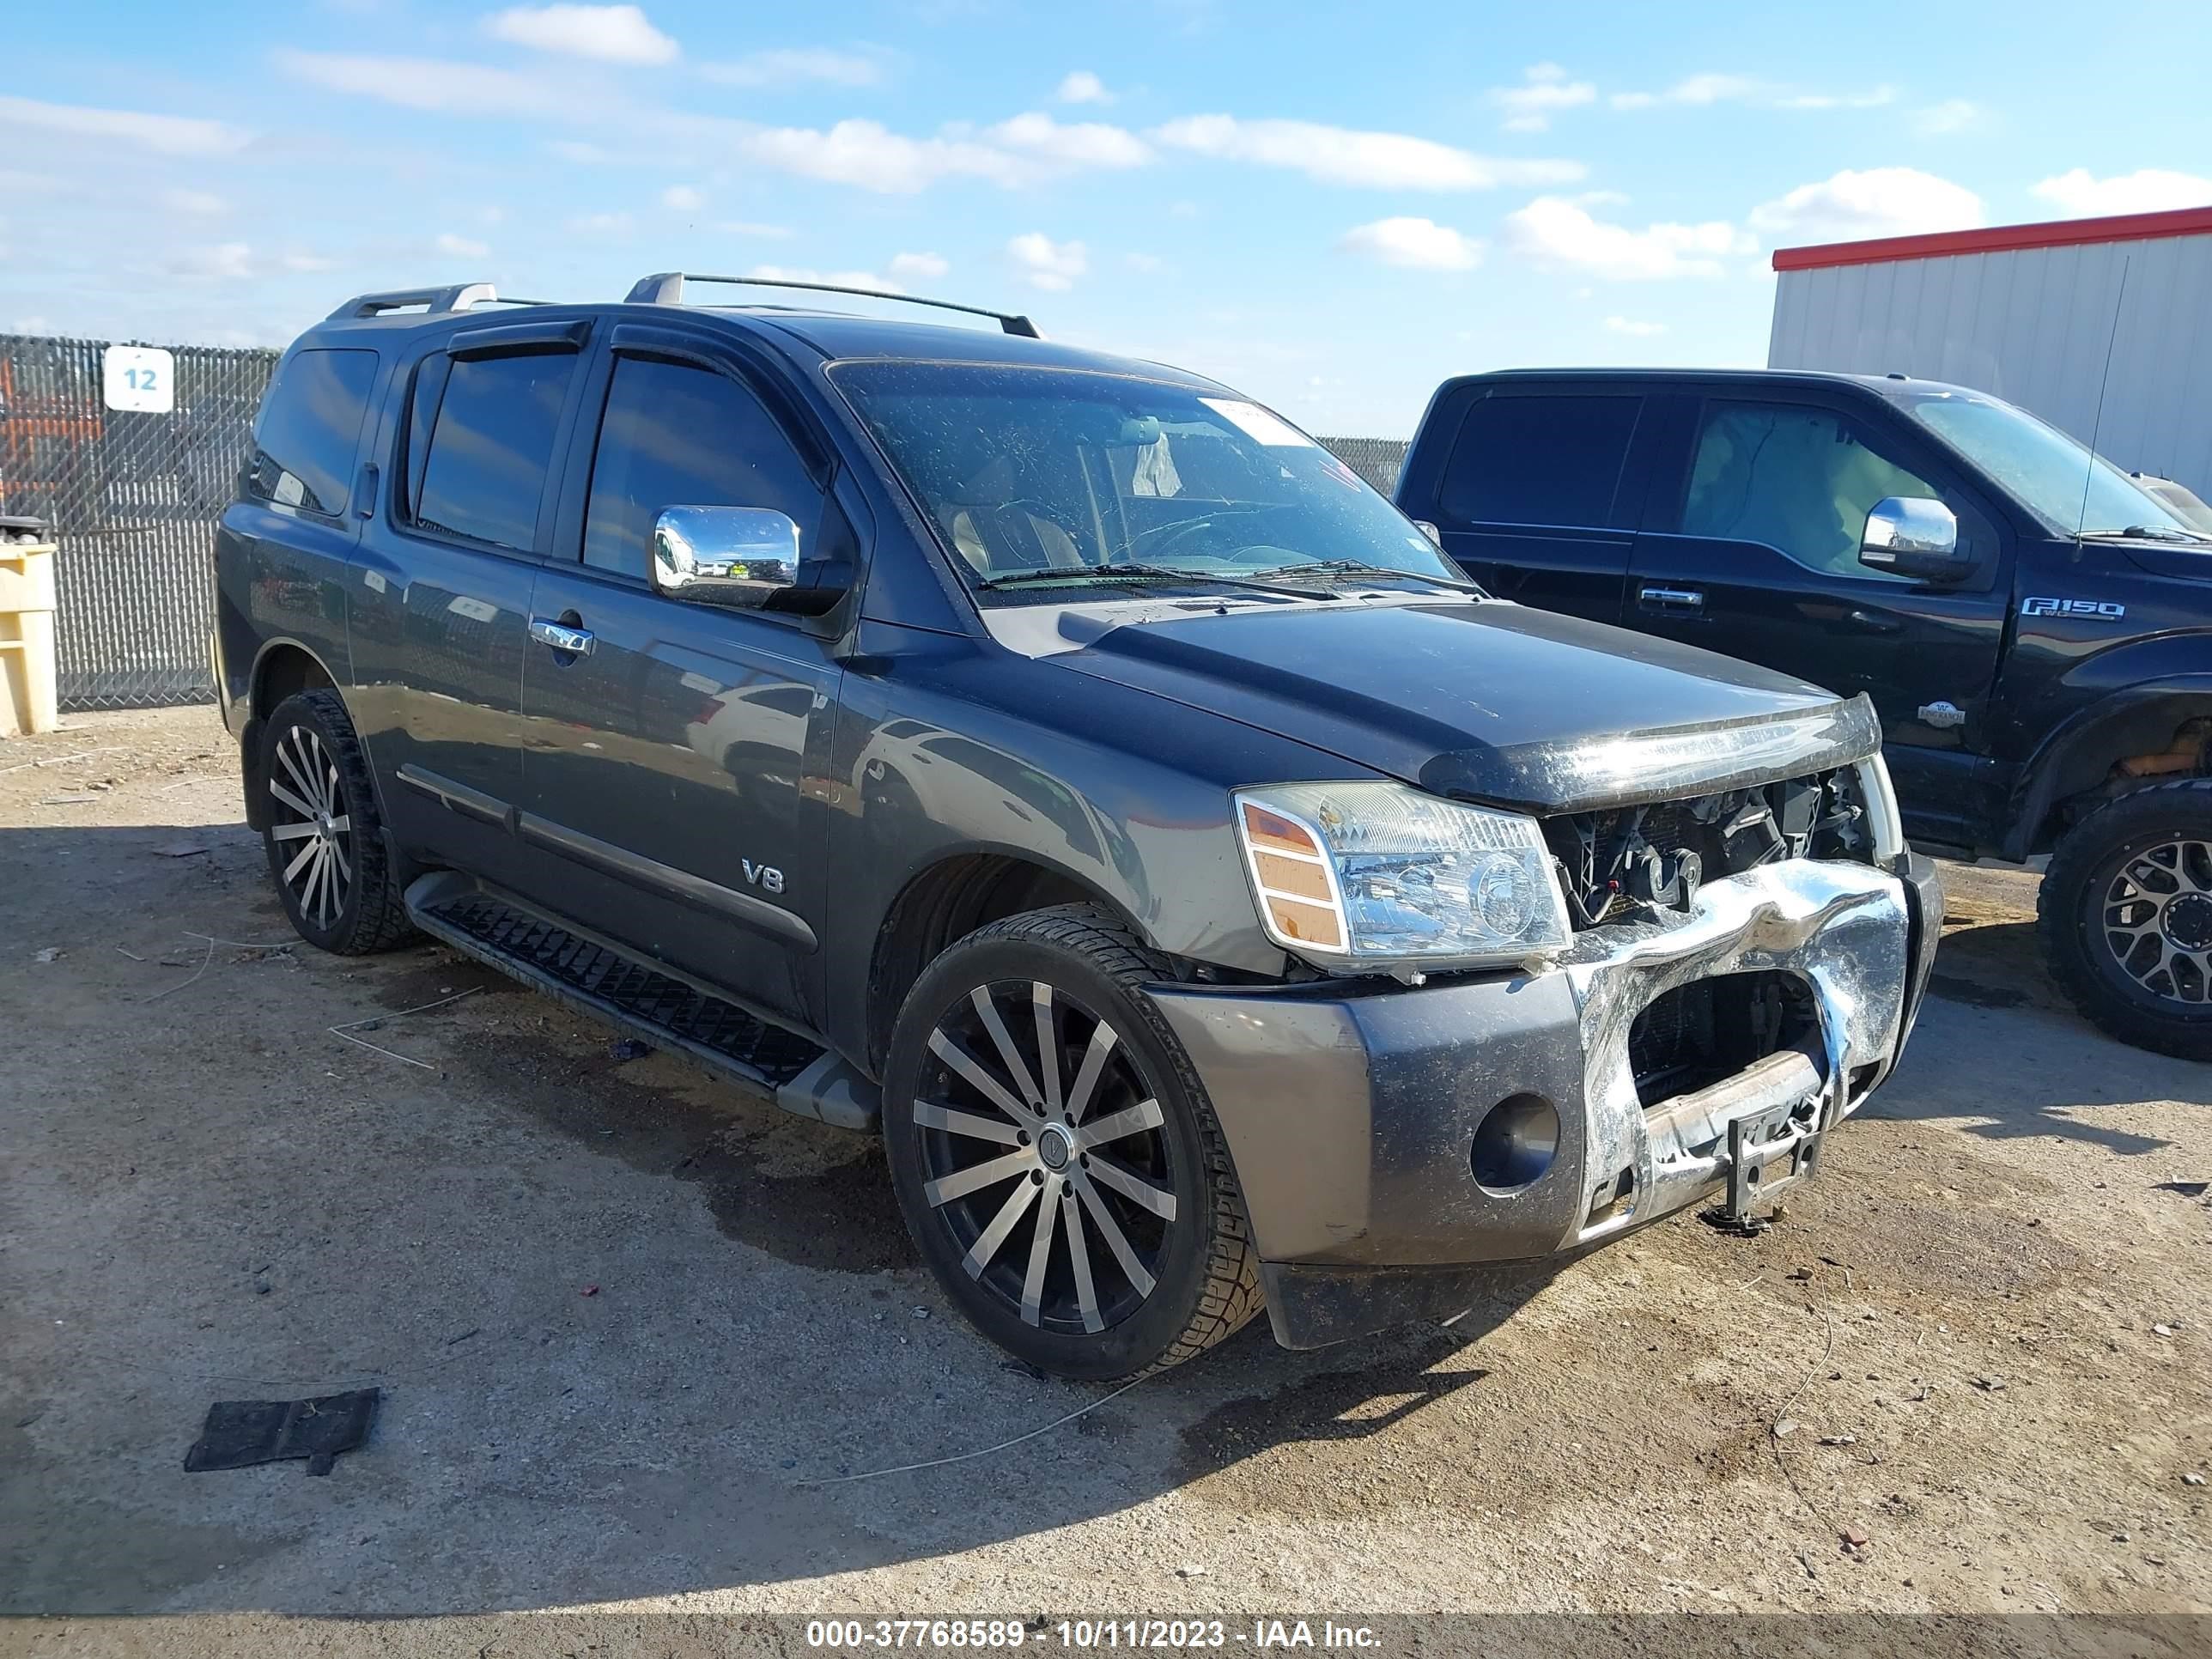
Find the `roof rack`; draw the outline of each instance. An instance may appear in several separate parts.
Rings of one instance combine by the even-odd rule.
[[[684,303],[686,283],[696,283],[762,287],[849,295],[923,306],[993,319],[1009,335],[1041,340],[1042,336],[1028,316],[1004,313],[984,308],[884,290],[827,283],[668,272],[648,276],[639,280],[626,296],[629,303],[676,305]]]
[[[553,302],[515,298],[502,299],[490,283],[471,283],[363,294],[348,301],[331,314],[331,320],[370,318],[421,307],[426,315],[458,312],[488,304],[542,305]]]

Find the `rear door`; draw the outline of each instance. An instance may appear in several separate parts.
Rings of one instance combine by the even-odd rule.
[[[812,1023],[827,880],[823,790],[842,669],[830,653],[837,628],[823,619],[673,600],[650,586],[647,562],[654,521],[667,507],[731,505],[778,508],[799,525],[802,561],[854,555],[853,532],[827,487],[830,459],[772,381],[711,336],[673,325],[622,324],[592,378],[589,408],[570,455],[558,554],[538,574],[525,672],[522,835],[542,871],[556,861],[547,902],[588,927],[731,991],[762,1012]],[[546,624],[583,635],[584,649],[564,649]]]
[[[1882,719],[1887,752],[1904,804],[1926,836],[1949,841],[1961,827],[1955,803],[1972,799],[2008,612],[2009,544],[2001,519],[1938,451],[1875,409],[1810,389],[1752,387],[1670,398],[1660,418],[1669,429],[1634,553],[1630,625],[1778,669],[1846,695],[1869,694]],[[1935,584],[1875,571],[1857,562],[1866,514],[1886,496],[1939,498],[1959,516],[1961,542],[1978,556],[1974,571],[1961,582]]]
[[[1608,623],[1618,623],[1642,493],[1638,469],[1630,465],[1646,399],[1638,390],[1600,390],[1575,385],[1537,386],[1498,383],[1481,389],[1460,415],[1455,436],[1442,464],[1427,510],[1407,509],[1437,525],[1445,551],[1485,587],[1503,599]]]
[[[378,462],[389,484],[380,491],[364,479],[364,501],[381,492],[388,507],[365,529],[348,605],[356,684],[349,702],[382,777],[398,779],[385,804],[402,844],[431,860],[485,873],[502,872],[514,854],[507,823],[521,784],[520,700],[530,594],[552,518],[547,481],[576,411],[585,321],[493,324],[462,329],[414,364],[393,392]]]

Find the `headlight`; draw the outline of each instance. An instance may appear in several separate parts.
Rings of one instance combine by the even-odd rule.
[[[1538,824],[1527,817],[1454,803],[1393,782],[1277,785],[1237,793],[1237,824],[1263,925],[1273,942],[1315,963],[1365,971],[1410,972],[1509,963],[1566,946],[1567,915]]]

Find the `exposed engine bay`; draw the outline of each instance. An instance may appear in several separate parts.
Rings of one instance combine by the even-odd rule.
[[[1689,912],[1701,884],[1781,860],[1807,857],[1866,862],[1874,857],[1875,842],[1857,774],[1848,766],[1795,779],[1686,799],[1553,817],[1542,822],[1556,863],[1571,922],[1577,931],[1655,912]]]

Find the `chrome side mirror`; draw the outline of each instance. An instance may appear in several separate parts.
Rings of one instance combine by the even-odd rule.
[[[759,610],[798,585],[800,532],[792,518],[775,509],[723,506],[677,506],[665,508],[656,520],[652,544],[652,577],[658,592],[690,602]]]
[[[1876,503],[1869,514],[1863,532],[1859,562],[1870,568],[1926,580],[1955,580],[1972,572],[1974,560],[1960,547],[1957,515],[1942,501],[1930,498],[1887,497]]]

